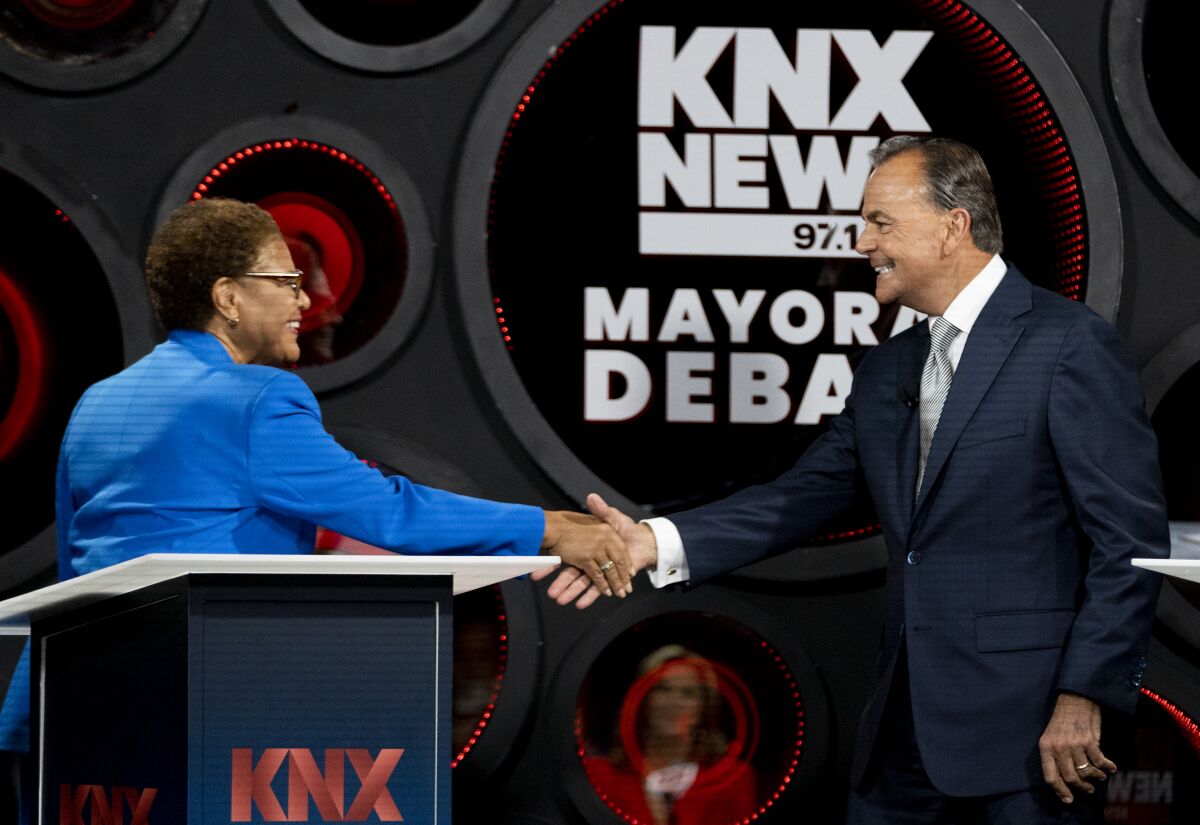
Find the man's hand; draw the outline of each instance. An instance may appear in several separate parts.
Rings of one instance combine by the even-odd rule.
[[[1064,693],[1059,695],[1052,717],[1039,742],[1044,778],[1062,802],[1069,804],[1074,800],[1070,788],[1090,794],[1095,792],[1094,784],[1105,781],[1118,767],[1100,751],[1101,714],[1099,706],[1089,699],[1077,695]]]
[[[603,520],[624,542],[630,554],[633,574],[646,567],[655,566],[657,562],[657,544],[653,533],[648,526],[635,522],[620,511],[610,506],[596,493],[588,495],[587,504],[593,515]],[[548,590],[548,595],[561,605],[570,604],[573,600],[577,608],[583,609],[589,606],[598,598],[602,591],[578,569],[566,568],[560,572]]]
[[[609,525],[596,517],[567,511],[546,511],[542,549],[544,553],[558,555],[575,575],[596,590],[597,594],[625,596],[632,591],[631,577],[635,571],[631,566],[630,555],[625,543]],[[543,578],[555,568],[533,572],[532,577],[536,580]]]

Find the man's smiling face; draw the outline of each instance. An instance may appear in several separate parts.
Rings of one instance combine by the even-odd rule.
[[[891,157],[874,171],[866,184],[862,212],[867,225],[855,248],[868,257],[877,274],[876,296],[881,304],[897,301],[911,308],[929,313],[928,307],[940,305],[939,296],[945,290],[944,253],[948,212],[938,209],[930,199],[921,151],[908,151]]]

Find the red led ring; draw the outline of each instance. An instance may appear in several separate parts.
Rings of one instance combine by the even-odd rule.
[[[306,288],[312,305],[303,313],[301,332],[307,332],[324,325],[324,317],[345,315],[359,293],[364,280],[364,251],[360,235],[344,211],[326,199],[306,192],[289,191],[271,195],[258,201],[258,205],[270,213],[286,239],[299,239],[306,235],[311,236],[320,246],[320,261],[297,261],[297,266],[306,272]],[[314,262],[319,265],[324,277],[318,284]]]
[[[13,326],[18,346],[17,360],[18,374],[17,386],[11,403],[0,422],[0,460],[5,459],[19,443],[28,426],[35,417],[40,405],[44,384],[45,348],[38,320],[31,306],[16,283],[0,267],[0,305]]]
[[[135,4],[135,0],[20,0],[25,8],[40,20],[56,28],[71,30],[82,30],[98,28],[125,14]]]

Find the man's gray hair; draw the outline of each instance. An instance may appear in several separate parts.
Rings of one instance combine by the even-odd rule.
[[[932,205],[943,210],[958,208],[965,209],[972,219],[970,230],[973,242],[982,251],[998,254],[1003,250],[1002,228],[990,175],[979,153],[969,146],[949,138],[905,136],[892,137],[883,142],[870,153],[872,171],[899,154],[911,151],[919,152],[922,157]]]

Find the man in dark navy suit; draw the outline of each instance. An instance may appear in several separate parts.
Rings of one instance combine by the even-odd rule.
[[[899,301],[930,318],[872,350],[861,362],[845,409],[793,468],[774,480],[697,509],[637,525],[593,495],[592,510],[617,527],[656,585],[702,580],[791,548],[820,533],[849,511],[864,481],[880,518],[889,553],[885,631],[868,704],[861,720],[848,813],[849,823],[1027,823],[1099,821],[1103,782],[1117,768],[1101,751],[1101,709],[1132,713],[1138,694],[1158,582],[1129,563],[1136,556],[1168,556],[1169,541],[1156,445],[1133,364],[1112,327],[1086,307],[1034,286],[1001,258],[1001,229],[989,174],[976,151],[952,140],[900,137],[877,147],[863,202],[864,231],[857,246],[876,270],[879,301]],[[586,605],[597,595],[569,570],[552,585],[551,596]]]

